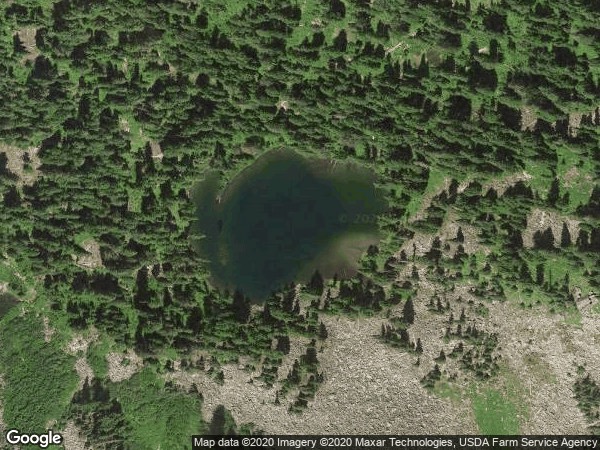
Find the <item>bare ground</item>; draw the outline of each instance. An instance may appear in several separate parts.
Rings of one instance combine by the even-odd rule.
[[[113,382],[120,382],[128,379],[142,368],[142,359],[133,350],[129,349],[124,353],[119,353],[111,352],[106,355],[106,359],[108,363],[108,377]]]
[[[83,357],[78,358],[75,364],[75,369],[79,377],[78,388],[79,389],[83,388],[86,378],[90,383],[94,377],[94,373],[85,356],[81,356]]]
[[[159,143],[151,140],[150,142],[150,146],[152,154],[152,158],[157,159],[160,161],[162,161],[164,154]]]
[[[98,339],[99,335],[98,331],[94,328],[92,328],[85,334],[76,334],[67,345],[66,352],[72,355],[84,354],[86,353],[90,343],[94,342]]]
[[[62,436],[64,437],[64,444],[65,450],[87,450],[88,448],[87,443],[85,438],[80,431],[73,421],[69,421],[65,428],[62,432]]]
[[[427,279],[427,268],[417,262],[419,278],[414,302],[417,320],[410,330],[411,341],[422,338],[424,350],[417,367],[415,355],[388,346],[377,339],[384,317],[353,319],[344,316],[322,317],[330,335],[318,356],[326,379],[304,413],[299,415],[287,413],[290,396],[279,405],[274,404],[276,387],[268,388],[251,381],[252,374],[234,365],[224,366],[225,383],[221,387],[205,373],[177,371],[166,376],[187,390],[194,382],[204,395],[204,416],[208,421],[217,405],[223,404],[230,410],[238,423],[253,422],[269,433],[478,433],[468,393],[474,378],[460,369],[458,361],[448,359],[441,366],[443,374],[454,378],[452,382],[458,393],[452,400],[439,398],[422,387],[419,381],[432,367],[441,349],[448,354],[456,343],[443,340],[449,313],[435,314],[428,311],[429,300],[437,295],[450,301],[452,312],[457,319],[462,308],[466,309],[469,323],[498,336],[502,370],[488,385],[499,390],[515,403],[522,433],[587,434],[586,419],[578,407],[572,391],[577,365],[583,365],[596,378],[600,377],[600,325],[593,314],[582,314],[581,327],[567,324],[564,316],[520,308],[517,301],[489,301],[473,296],[470,282],[458,284],[450,291]],[[564,221],[575,236],[578,223],[536,209],[531,216],[526,239],[530,241],[534,230],[552,226],[558,238]],[[287,375],[294,360],[305,351],[305,338],[292,339],[291,352],[284,360],[278,375],[280,381]],[[419,257],[429,250],[433,236],[417,234],[404,248],[410,259],[413,242]],[[476,227],[462,226],[467,252],[486,251],[478,242]],[[458,225],[451,211],[440,231],[443,246],[455,237]],[[504,178],[498,189],[528,177],[526,173]],[[399,280],[408,279],[413,268],[410,262],[400,271]],[[401,316],[401,306],[390,309],[388,317]],[[450,249],[443,250],[445,254],[453,254],[455,243],[451,242]],[[480,305],[489,310],[486,315],[476,312]],[[596,300],[579,296],[586,302]]]
[[[529,106],[523,106],[521,109],[521,131],[533,131],[537,123],[537,115],[533,107]]]
[[[26,149],[21,149],[13,146],[9,146],[4,144],[0,144],[0,152],[6,153],[8,160],[7,167],[12,173],[18,177],[18,184],[33,185],[39,174],[39,168],[41,165],[41,161],[38,155],[38,147],[33,147]],[[26,170],[23,158],[25,154],[29,155],[31,168],[30,170]]]
[[[36,27],[26,27],[19,30],[18,33],[19,37],[23,44],[27,53],[23,60],[24,62],[29,61],[35,60],[40,53],[36,45],[36,39],[35,41],[36,33]]]
[[[50,342],[55,331],[54,328],[50,327],[49,321],[48,317],[43,317],[43,327],[44,341],[46,342]]]
[[[421,387],[419,372],[427,370],[413,366],[414,357],[383,344],[376,338],[383,319],[373,318],[356,320],[343,317],[323,317],[329,333],[326,346],[318,356],[326,378],[306,411],[299,415],[287,413],[287,404],[274,405],[275,389],[268,389],[247,382],[250,376],[232,365],[224,366],[225,384],[220,386],[203,373],[188,373],[180,372],[167,375],[186,388],[195,383],[204,395],[204,419],[209,420],[215,407],[221,403],[230,410],[238,422],[254,422],[268,433],[410,433],[426,433],[435,430],[444,433],[477,431],[468,400],[459,404],[436,398]],[[294,354],[288,359],[293,361]]]
[[[451,249],[445,253],[450,256],[454,255],[459,243],[455,241],[459,226],[461,228],[464,236],[464,242],[462,243],[465,253],[469,254],[473,254],[480,251],[487,255],[491,250],[479,242],[478,235],[479,231],[476,227],[458,222],[458,217],[454,211],[449,210],[447,217],[437,234],[416,232],[412,238],[405,241],[395,256],[399,258],[401,250],[405,252],[407,258],[411,259],[414,248],[415,256],[422,257],[431,249],[432,243],[435,237],[439,236],[443,247],[447,244]]]
[[[489,305],[491,317],[502,318],[502,323],[497,327],[504,356],[511,371],[515,373],[526,390],[529,416],[522,425],[522,432],[533,434],[587,434],[586,419],[577,406],[577,402],[573,397],[572,388],[576,374],[576,364],[584,363],[593,374],[600,375],[599,326],[597,321],[584,319],[582,329],[563,324],[564,318],[558,315],[552,316],[533,311],[519,309],[507,302]]]
[[[88,239],[81,244],[83,249],[88,253],[86,254],[75,257],[76,264],[80,267],[87,269],[92,269],[100,267],[103,267],[103,262],[101,256],[99,244],[95,240],[91,239]]]
[[[499,196],[502,196],[507,189],[515,184],[520,181],[529,181],[532,177],[531,175],[524,171],[523,172],[506,175],[499,178],[491,181],[483,185],[483,193],[485,194],[490,188],[494,188]]]
[[[579,221],[577,220],[562,216],[555,212],[536,208],[531,211],[527,218],[527,228],[522,232],[523,246],[529,248],[533,247],[533,234],[538,231],[543,231],[549,227],[552,229],[556,247],[560,242],[563,223],[566,223],[570,233],[572,242],[576,241],[579,231]]]

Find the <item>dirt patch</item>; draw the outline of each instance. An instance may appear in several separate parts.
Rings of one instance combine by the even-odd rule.
[[[162,161],[164,154],[159,143],[151,140],[152,141],[149,142],[153,160],[154,159],[159,159],[157,160]]]
[[[94,373],[86,358],[84,357],[79,357],[75,363],[75,370],[79,376],[78,389],[81,389],[87,379],[90,383],[94,377]]]
[[[479,229],[472,225],[460,223],[458,215],[452,208],[448,213],[438,233],[442,242],[442,246],[446,244],[450,245],[450,249],[442,252],[444,256],[451,257],[454,255],[459,244],[463,246],[465,253],[472,254],[479,252],[486,254],[490,254],[490,249],[480,243],[479,236]],[[464,241],[460,243],[456,240],[459,229],[462,231]]]
[[[572,293],[575,300],[578,311],[580,312],[583,318],[594,318],[595,313],[594,309],[598,302],[597,294],[593,290],[585,294],[579,286],[575,286],[572,290]]]
[[[91,328],[87,334],[87,335],[76,334],[67,345],[66,352],[72,355],[83,354],[86,353],[90,343],[95,342],[99,336],[98,332],[95,328]]]
[[[44,341],[46,342],[50,342],[55,331],[54,328],[50,327],[48,317],[43,317],[43,327]]]
[[[577,187],[575,186],[581,185],[583,189],[587,190],[587,194],[591,193],[591,188],[583,187],[586,184],[593,184],[594,180],[591,174],[587,173],[582,175],[577,167],[570,167],[561,178],[563,182],[563,186],[566,188]]]
[[[511,174],[491,181],[483,185],[482,192],[484,195],[491,187],[497,192],[498,196],[502,196],[508,188],[514,186],[517,182],[521,181],[526,182],[532,179],[531,175],[524,171],[523,172]]]
[[[533,107],[529,106],[521,106],[521,131],[534,131],[535,127],[537,123],[537,115]]]
[[[10,172],[17,176],[17,183],[20,185],[33,185],[33,184],[39,175],[39,168],[41,165],[41,161],[38,155],[39,148],[35,147],[31,147],[27,149],[21,149],[17,147],[0,144],[0,153],[5,153],[7,157],[7,167]]]
[[[278,378],[280,381],[285,379],[288,375],[292,368],[294,361],[298,359],[306,352],[307,345],[309,344],[309,340],[304,338],[296,337],[290,337],[290,352],[284,357],[281,365],[278,371]]]
[[[62,433],[64,440],[64,446],[65,450],[87,450],[88,448],[86,440],[80,430],[73,421],[69,421],[66,426]]]
[[[108,377],[113,382],[120,382],[130,378],[143,367],[143,361],[133,350],[129,349],[124,353],[119,353],[111,352],[106,355],[106,359],[108,363]]]
[[[568,132],[570,136],[576,137],[578,133],[578,130],[582,121],[583,113],[577,112],[573,112],[575,113],[570,113],[568,117]]]
[[[535,207],[530,213],[527,218],[527,226],[522,234],[523,246],[529,248],[533,248],[533,235],[538,231],[542,232],[550,227],[554,236],[555,246],[559,246],[562,232],[563,223],[566,224],[571,236],[571,240],[574,242],[579,232],[579,221],[562,216],[556,212],[543,210]]]
[[[400,253],[403,251],[410,262],[414,251],[415,257],[422,257],[430,251],[433,241],[436,236],[440,237],[443,257],[453,257],[457,250],[459,244],[463,246],[465,253],[472,254],[479,252],[486,254],[490,254],[490,249],[480,243],[478,228],[467,224],[459,223],[457,213],[449,209],[447,217],[438,233],[433,234],[427,233],[416,232],[412,238],[404,242],[400,249],[395,255],[396,259],[400,257]],[[459,227],[461,228],[464,239],[464,241],[459,243],[456,239]]]
[[[405,53],[409,50],[410,46],[403,41],[401,41],[394,45],[395,46],[390,47],[385,50],[385,54],[387,55],[392,53],[398,49],[402,49]]]
[[[279,110],[283,109],[284,113],[285,111],[286,113],[289,108],[289,102],[286,100],[281,100],[276,103],[277,110],[279,113]]]
[[[576,167],[572,167],[563,175],[562,179],[565,187],[567,188],[572,186],[574,182],[577,182],[580,177],[580,173],[578,169]]]
[[[76,264],[80,267],[87,269],[93,269],[103,267],[103,262],[101,256],[99,244],[95,240],[91,239],[87,239],[80,245],[87,253],[83,255],[78,256],[74,256]]]
[[[36,28],[32,27],[27,27],[20,29],[17,33],[27,53],[24,57],[22,61],[23,62],[31,61],[35,60],[40,53],[36,45]]]
[[[568,132],[570,136],[575,137],[578,135],[578,131],[582,121],[584,115],[590,115],[593,120],[597,118],[598,113],[599,115],[600,108],[593,109],[595,110],[584,112],[570,112],[568,115]]]
[[[119,125],[121,130],[126,133],[130,133],[130,127],[129,122],[126,118],[120,117],[119,120]]]

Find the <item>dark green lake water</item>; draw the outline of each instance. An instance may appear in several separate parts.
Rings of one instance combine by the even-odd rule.
[[[355,273],[357,260],[370,244],[379,242],[377,215],[385,211],[386,203],[381,192],[374,187],[375,177],[371,171],[357,165],[341,164],[334,165],[324,160],[310,160],[290,151],[272,151],[264,155],[234,178],[223,192],[219,191],[219,174],[212,172],[194,188],[194,200],[197,207],[197,232],[204,237],[198,242],[198,250],[208,261],[213,281],[219,287],[231,289],[239,288],[257,302],[287,283],[307,280],[316,268],[325,276],[330,278],[336,273],[343,277]]]

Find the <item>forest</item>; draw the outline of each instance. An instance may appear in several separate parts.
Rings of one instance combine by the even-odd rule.
[[[324,370],[333,320],[378,320],[373,339],[409,359],[420,389],[443,399],[457,395],[471,400],[479,432],[512,434],[524,429],[528,399],[488,390],[506,383],[512,360],[495,323],[511,323],[513,316],[493,317],[499,304],[509,304],[517,313],[557,317],[575,334],[598,321],[600,274],[600,5],[596,0],[403,0],[153,1],[17,0],[0,5],[0,217],[0,429],[38,427],[73,428],[94,449],[191,448],[190,435],[270,432],[260,417],[235,416],[227,404],[205,412],[206,393],[178,382],[181,373],[203,376],[227,390],[229,367],[240,365],[245,377],[272,393],[272,404],[293,417],[311,415],[311,406],[335,374]],[[383,239],[363,254],[357,276],[324,280],[318,270],[308,283],[285,286],[257,305],[243,291],[218,289],[211,284],[208,266],[196,250],[197,216],[191,190],[210,170],[219,172],[223,187],[262,153],[283,147],[306,156],[361,163],[375,172],[390,208],[377,218]],[[575,374],[568,392],[591,433],[598,433],[600,368],[587,346],[566,363]],[[494,429],[480,404],[498,397],[516,407],[503,429]],[[124,379],[111,374],[111,354],[122,355],[133,374]],[[82,337],[86,344],[71,350],[73,339]],[[81,360],[90,370],[76,370]]]

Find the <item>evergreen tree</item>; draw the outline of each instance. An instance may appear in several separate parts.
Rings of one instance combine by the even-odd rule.
[[[304,356],[304,360],[306,364],[311,366],[313,365],[317,365],[318,363],[317,355],[316,344],[315,340],[313,339],[307,348],[306,353]]]
[[[9,178],[13,175],[11,173],[8,169],[8,158],[6,152],[0,152],[0,177]]]
[[[276,350],[281,352],[284,354],[289,354],[290,350],[290,341],[289,336],[285,335],[284,335],[277,337],[277,341]]]
[[[330,13],[335,17],[339,19],[343,19],[345,17],[346,13],[346,7],[343,1],[339,0],[331,0],[330,9]]]
[[[446,360],[446,356],[444,351],[443,348],[440,352],[439,356],[436,359],[435,357],[435,361],[440,362],[444,362]]]
[[[479,48],[477,43],[473,40],[469,42],[468,49],[468,50],[471,57],[477,56]]]
[[[244,296],[240,290],[236,289],[233,297],[233,301],[231,307],[233,313],[235,318],[238,322],[245,323],[248,321],[250,314],[250,302],[248,298]]]
[[[536,283],[539,285],[543,285],[544,281],[544,277],[545,269],[543,263],[541,263],[536,266]]]
[[[415,350],[416,353],[421,354],[423,353],[423,349],[421,340],[422,339],[418,338],[416,343]]]
[[[561,233],[561,239],[560,243],[561,247],[565,248],[571,245],[571,236],[568,228],[565,222],[563,225]]]
[[[11,185],[8,189],[4,194],[3,202],[5,207],[10,208],[15,208],[20,206],[21,202],[21,197],[15,185]]]
[[[580,228],[578,236],[576,243],[577,246],[580,251],[587,251],[589,248],[589,233],[585,230]]]
[[[323,294],[324,286],[324,280],[319,270],[315,270],[307,286],[309,292],[319,295]]]
[[[585,215],[591,216],[596,218],[600,218],[600,185],[595,185],[592,190],[590,197],[586,205],[581,205],[577,210],[578,213]]]
[[[534,248],[548,250],[554,250],[554,236],[551,228],[549,227],[542,232],[536,231],[533,236]]]
[[[555,206],[558,199],[560,195],[559,180],[555,177],[552,182],[551,186],[548,193],[547,200],[548,204],[552,206]]]
[[[13,36],[13,53],[16,54],[21,54],[26,52],[26,49],[19,35],[19,33],[15,33]]]
[[[236,425],[234,420],[230,412],[222,405],[218,405],[216,409],[214,410],[207,434],[208,435],[236,435]]]
[[[328,336],[328,332],[326,327],[324,323],[322,322],[320,322],[319,331],[319,337],[322,339],[326,339]]]
[[[421,55],[421,59],[417,70],[417,76],[420,78],[424,78],[429,76],[429,65],[424,53]]]
[[[335,51],[343,53],[346,52],[348,43],[346,31],[342,29],[334,39],[333,42],[333,47]]]
[[[600,252],[600,227],[597,227],[593,228],[590,235],[590,239],[589,250],[593,252]]]
[[[407,324],[412,324],[414,323],[415,315],[414,307],[412,299],[409,298],[406,302],[403,308],[403,313],[402,317],[404,322]]]
[[[441,256],[441,241],[440,239],[437,235],[433,240],[431,247],[431,248],[427,254],[427,256],[430,260],[434,261],[437,265]]]
[[[490,59],[495,62],[499,62],[501,58],[500,57],[500,45],[497,39],[493,37],[490,41],[489,49],[490,53]]]

